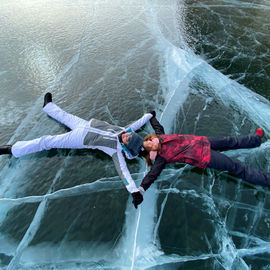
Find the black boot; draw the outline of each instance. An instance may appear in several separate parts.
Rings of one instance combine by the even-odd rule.
[[[7,154],[12,154],[11,151],[11,149],[12,145],[2,145],[4,146],[0,146],[0,155]]]
[[[48,103],[52,102],[52,94],[48,92],[48,93],[45,94],[44,99],[44,103],[43,107],[45,107]]]

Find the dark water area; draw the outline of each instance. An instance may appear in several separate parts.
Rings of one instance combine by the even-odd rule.
[[[186,20],[187,31],[189,34],[189,43],[196,53],[203,57],[210,64],[216,69],[227,75],[232,79],[244,85],[250,89],[269,99],[270,94],[269,90],[270,86],[269,76],[270,72],[269,60],[269,47],[270,49],[269,34],[270,27],[269,20],[269,1],[263,1],[187,1],[188,5]]]
[[[0,4],[0,90],[1,144],[12,144],[17,141],[68,132],[68,128],[47,116],[42,110],[43,97],[46,92],[52,92],[54,102],[66,111],[87,120],[93,117],[116,125],[125,126],[154,109],[166,132],[218,136],[251,134],[260,126],[266,131],[262,146],[252,149],[226,152],[229,156],[266,171],[270,171],[270,101],[269,50],[270,4],[266,1],[180,1],[170,0],[144,1],[140,0],[58,1],[9,1],[3,0]],[[101,151],[53,149],[19,158],[0,156],[0,269],[111,269],[192,269],[270,269],[270,194],[269,189],[246,183],[224,172],[198,169],[184,164],[168,165],[156,182],[145,194],[143,204],[136,210],[115,169],[111,158]],[[127,160],[128,167],[136,184],[140,184],[147,170],[143,159]],[[153,132],[149,123],[138,132],[143,136]]]

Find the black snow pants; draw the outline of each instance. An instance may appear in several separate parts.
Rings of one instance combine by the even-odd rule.
[[[261,137],[255,134],[255,135],[242,136],[228,137],[208,137],[211,147],[211,158],[209,163],[207,167],[210,168],[227,171],[232,174],[248,182],[254,183],[263,186],[270,187],[270,173],[265,173],[258,169],[248,166],[243,165],[243,164],[236,160],[232,159],[224,154],[217,151],[222,151],[234,149],[248,148],[252,148],[260,146],[261,142]]]

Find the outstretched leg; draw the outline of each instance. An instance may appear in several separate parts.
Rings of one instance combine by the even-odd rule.
[[[39,138],[27,141],[19,141],[14,144],[11,148],[11,153],[17,158],[25,155],[37,152],[54,148],[78,149],[86,148],[83,144],[83,140],[87,131],[86,129],[82,128],[78,128],[76,129],[64,134],[52,136],[51,135],[43,136]]]
[[[210,143],[211,149],[215,150],[222,151],[233,149],[249,148],[253,148],[257,147],[261,145],[261,136],[256,133],[257,134],[245,136],[237,136],[217,137],[208,137],[208,139]]]
[[[265,173],[258,169],[248,166],[243,165],[243,164],[236,160],[232,159],[225,155],[216,151],[211,150],[211,158],[210,162],[207,167],[219,170],[227,171],[237,177],[241,178],[246,181],[249,182],[263,186],[270,187],[270,175],[269,173]]]
[[[62,109],[52,102],[52,97],[50,93],[47,93],[44,97],[44,104],[43,111],[56,120],[70,128],[72,130],[80,126],[84,126],[89,122],[85,120],[73,115],[66,112],[62,110]]]

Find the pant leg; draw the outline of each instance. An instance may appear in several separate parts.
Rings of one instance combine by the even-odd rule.
[[[265,186],[270,187],[270,175],[269,173],[265,173],[260,170],[259,169],[248,166],[243,165],[243,164],[236,160],[232,159],[225,155],[216,151],[211,150],[211,158],[210,162],[207,167],[219,170],[227,171],[232,174],[248,182],[249,182],[263,186]]]
[[[258,135],[250,135],[246,136],[237,136],[217,137],[208,137],[211,147],[211,149],[215,150],[219,150],[221,151],[233,149],[249,148],[253,148],[257,147],[261,145],[261,137]]]
[[[43,136],[39,138],[27,141],[19,141],[14,144],[11,149],[12,154],[17,158],[21,156],[54,148],[78,149],[86,148],[83,144],[83,140],[88,129],[82,128],[78,128],[66,133],[60,135],[50,136],[52,135]]]
[[[85,120],[73,115],[68,113],[64,111],[54,103],[50,102],[43,108],[43,111],[56,120],[70,128],[72,130],[80,126],[83,126],[87,124],[89,122]]]

